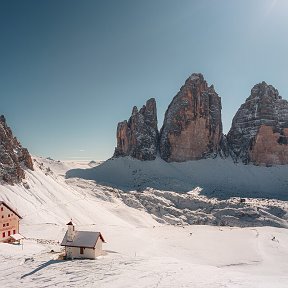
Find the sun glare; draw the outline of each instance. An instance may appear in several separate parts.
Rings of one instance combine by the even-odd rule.
[[[286,0],[270,0],[266,1],[266,10],[267,15],[273,14],[275,13],[280,14],[278,13],[283,14],[288,12],[288,1]]]

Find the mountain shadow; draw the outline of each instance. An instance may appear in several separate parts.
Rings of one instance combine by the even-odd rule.
[[[120,158],[111,158],[98,166],[88,169],[72,169],[66,172],[66,178],[80,178],[88,180],[93,180],[99,184],[127,191],[137,190],[142,191],[149,187],[160,190],[184,193],[191,191],[197,187],[202,188],[201,194],[210,197],[225,199],[232,197],[266,198],[271,199],[288,200],[288,165],[268,167],[249,165],[245,165],[241,163],[236,164],[230,159],[206,159],[195,161],[189,161],[180,163],[174,162],[168,163],[158,157],[153,161],[142,161],[127,157]]]

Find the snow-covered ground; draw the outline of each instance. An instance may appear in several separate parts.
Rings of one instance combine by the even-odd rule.
[[[187,221],[187,213],[177,214],[177,211],[188,209],[196,215],[205,212],[207,217],[222,217],[209,212],[207,206],[216,205],[219,213],[226,210],[229,201],[230,208],[246,209],[250,208],[261,213],[260,217],[269,219],[268,224],[285,227],[288,202],[276,200],[262,200],[248,199],[246,203],[239,203],[238,199],[218,200],[199,195],[199,190],[181,194],[179,199],[176,193],[149,189],[142,192],[132,192],[126,193],[114,188],[98,184],[93,181],[73,178],[65,179],[66,171],[77,168],[88,169],[92,163],[59,162],[41,158],[35,158],[35,171],[27,171],[26,184],[10,186],[6,185],[0,186],[0,198],[16,208],[23,217],[21,224],[21,232],[26,238],[23,246],[0,243],[0,287],[150,287],[288,287],[288,230],[283,228],[269,227],[247,227],[243,228],[222,226],[184,225]],[[60,248],[57,241],[61,241],[66,229],[66,224],[71,217],[76,224],[76,229],[101,231],[107,242],[104,247],[108,254],[95,260],[85,260],[63,261],[57,259]],[[163,210],[159,212],[155,203]],[[167,225],[172,222],[178,225]],[[168,211],[169,205],[173,211]],[[188,207],[179,207],[180,204]]]
[[[97,167],[90,167],[78,169],[72,169],[67,172],[67,177],[78,177],[86,179],[95,180],[100,183],[128,191],[133,190],[142,190],[151,187],[155,189],[182,192],[187,192],[192,190],[198,186],[203,189],[201,194],[225,199],[238,196],[243,197],[252,197],[288,200],[288,165],[280,165],[269,167],[250,165],[245,165],[241,163],[235,164],[231,158],[223,159],[219,157],[212,159],[204,159],[196,161],[190,161],[179,163],[176,162],[168,163],[158,157],[153,161],[142,161],[127,157],[109,159]]]

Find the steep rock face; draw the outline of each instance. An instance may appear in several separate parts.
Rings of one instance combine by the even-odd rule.
[[[138,111],[137,107],[133,107],[132,115],[129,120],[118,123],[117,132],[117,147],[115,148],[114,157],[125,156],[131,156],[137,159],[142,160],[154,160],[157,154],[158,140],[157,116],[156,103],[155,99],[151,97],[142,108]]]
[[[232,126],[227,136],[228,145],[230,149],[230,152],[235,161],[241,160],[245,163],[251,162],[258,165],[288,164],[288,102],[281,97],[276,89],[272,86],[263,82],[254,86],[251,91],[251,94],[241,106],[234,117],[232,122]]]
[[[13,136],[11,129],[7,126],[6,121],[3,115],[0,118],[0,180],[4,181],[10,184],[16,183],[20,181],[25,178],[25,174],[23,168],[26,167],[33,170],[33,163],[30,155],[27,149],[22,147],[17,138]]]
[[[160,154],[162,159],[169,162],[173,161],[178,162],[200,159],[212,155],[216,155],[220,148],[220,143],[222,139],[221,99],[215,91],[213,85],[209,87],[202,74],[195,74],[190,76],[174,98],[166,111],[163,126],[160,133]]]
[[[257,165],[268,165],[278,164],[282,165],[284,164],[288,164],[288,128],[283,129],[282,135],[277,132],[273,132],[273,127],[264,125],[260,126],[260,127],[255,140],[253,147],[250,152],[250,158],[253,163]]]

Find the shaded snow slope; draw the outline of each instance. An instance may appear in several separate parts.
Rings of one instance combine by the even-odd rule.
[[[74,187],[65,181],[63,176],[68,168],[74,165],[74,163],[67,163],[57,162],[50,160],[38,158],[34,161],[35,171],[26,171],[26,179],[24,185],[21,184],[12,186],[6,185],[0,186],[0,199],[8,203],[16,209],[23,218],[21,222],[25,233],[25,227],[31,225],[46,224],[59,226],[59,238],[60,240],[66,230],[66,224],[72,217],[74,222],[83,225],[96,225],[95,230],[100,229],[104,226],[115,225],[121,226],[138,225],[140,226],[151,225],[155,222],[150,215],[142,213],[125,205],[116,197],[105,198],[104,201],[94,195],[98,193],[104,197],[104,191],[94,185],[88,188]],[[80,166],[89,167],[85,164],[80,164]],[[130,210],[137,213],[130,214]],[[119,207],[117,212],[114,207]],[[120,208],[125,206],[125,209]]]
[[[236,164],[230,159],[206,159],[195,161],[189,161],[182,163],[168,163],[159,158],[153,161],[141,161],[126,157],[121,158],[110,159],[96,167],[87,169],[71,169],[66,174],[67,178],[75,177],[97,181],[97,183],[107,185],[128,191],[131,190],[142,190],[149,187],[161,190],[181,192],[187,192],[192,190],[197,187],[201,187],[204,195],[216,197],[223,199],[237,196],[244,197],[272,198],[288,200],[288,166],[260,167],[252,165]]]

